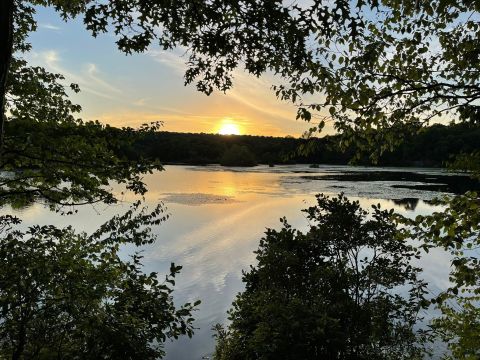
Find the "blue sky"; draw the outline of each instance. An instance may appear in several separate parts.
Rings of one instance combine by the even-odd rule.
[[[185,87],[183,83],[184,63],[185,59],[180,52],[165,52],[154,46],[146,53],[127,56],[116,50],[114,36],[108,34],[93,38],[84,28],[80,18],[64,23],[52,9],[39,8],[37,13],[38,29],[30,38],[34,50],[26,56],[32,64],[44,66],[50,71],[64,74],[68,82],[78,83],[83,91],[79,95],[73,95],[73,99],[83,106],[82,118],[87,119],[94,119],[117,126],[137,126],[146,122],[159,120],[164,122],[164,129],[170,131],[195,132],[218,132],[223,123],[236,123],[243,134],[268,135],[289,135],[298,136],[310,126],[304,122],[295,120],[296,110],[291,104],[277,100],[269,86],[280,81],[269,74],[258,79],[239,70],[235,74],[234,88],[226,94],[217,92],[209,96],[197,92],[194,85]]]

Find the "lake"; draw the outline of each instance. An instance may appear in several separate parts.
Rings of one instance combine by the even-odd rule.
[[[472,185],[464,178],[438,169],[380,168],[337,166],[322,166],[310,169],[307,165],[287,165],[274,167],[260,166],[252,168],[226,168],[218,166],[166,166],[164,171],[150,175],[145,179],[150,189],[145,199],[152,206],[162,201],[168,209],[170,218],[156,229],[159,238],[155,244],[143,248],[145,271],[158,271],[162,277],[172,262],[184,267],[177,280],[174,295],[178,303],[200,299],[203,303],[195,314],[197,331],[192,339],[186,338],[167,344],[167,360],[207,359],[214,346],[211,328],[215,323],[225,322],[226,314],[236,294],[242,290],[241,272],[256,260],[253,252],[267,227],[280,227],[279,218],[285,216],[294,227],[305,230],[308,224],[301,210],[313,204],[317,193],[333,195],[343,192],[350,198],[358,200],[364,208],[378,203],[384,208],[392,208],[403,215],[412,216],[427,214],[440,209],[429,204],[429,200],[447,192],[459,192]],[[72,225],[79,230],[92,231],[112,215],[124,210],[131,199],[125,196],[124,203],[113,206],[89,206],[80,208],[76,216],[60,216],[37,204],[20,212],[20,216],[24,221],[23,226],[38,224]],[[431,252],[420,261],[424,271],[423,277],[429,282],[429,289],[435,293],[448,286],[449,256],[441,250]],[[125,254],[133,250],[127,247]]]

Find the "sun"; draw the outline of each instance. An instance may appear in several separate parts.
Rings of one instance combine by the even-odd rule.
[[[226,119],[220,124],[219,128],[218,133],[222,135],[240,135],[241,133],[239,125],[230,119]]]

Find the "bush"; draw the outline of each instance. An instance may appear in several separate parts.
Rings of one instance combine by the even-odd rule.
[[[283,227],[280,231],[268,229],[256,252],[258,264],[242,275],[246,290],[238,295],[229,314],[230,325],[225,329],[221,325],[216,326],[217,347],[214,355],[215,360],[254,359],[408,359],[421,358],[423,334],[412,329],[418,320],[418,311],[428,303],[424,300],[425,284],[417,278],[420,269],[410,266],[410,259],[418,254],[417,249],[407,244],[402,232],[397,229],[391,218],[392,213],[375,207],[370,215],[360,207],[359,202],[351,202],[342,195],[332,199],[319,194],[317,206],[305,210],[308,219],[311,223],[309,231],[305,233],[295,230],[282,218]]]
[[[130,243],[139,245],[154,241],[148,226],[158,221],[159,209],[150,214],[140,213],[137,217],[131,210],[122,216],[116,216],[91,236],[75,233],[71,228],[61,229],[51,226],[35,226],[23,232],[14,229],[19,219],[8,216],[0,216],[0,230],[2,237],[0,245],[0,359],[157,359],[164,356],[163,343],[168,339],[193,334],[191,312],[198,303],[175,307],[171,295],[175,276],[182,268],[172,264],[169,275],[162,282],[155,273],[145,274],[141,271],[140,256],[134,255],[130,261],[122,260],[118,257],[119,244]]]

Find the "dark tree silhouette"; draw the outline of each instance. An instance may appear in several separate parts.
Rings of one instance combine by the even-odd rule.
[[[305,210],[311,227],[304,233],[293,229],[284,218],[282,230],[268,229],[256,252],[257,264],[242,274],[246,289],[237,296],[229,313],[230,324],[226,330],[217,325],[217,346],[214,358],[218,360],[247,359],[405,359],[422,358],[422,333],[413,329],[419,318],[418,311],[429,303],[424,299],[426,284],[419,279],[419,269],[411,266],[411,259],[419,254],[418,249],[406,243],[404,235],[392,220],[392,212],[375,207],[370,215],[356,202],[351,202],[342,195],[331,199],[318,194],[318,204]]]

